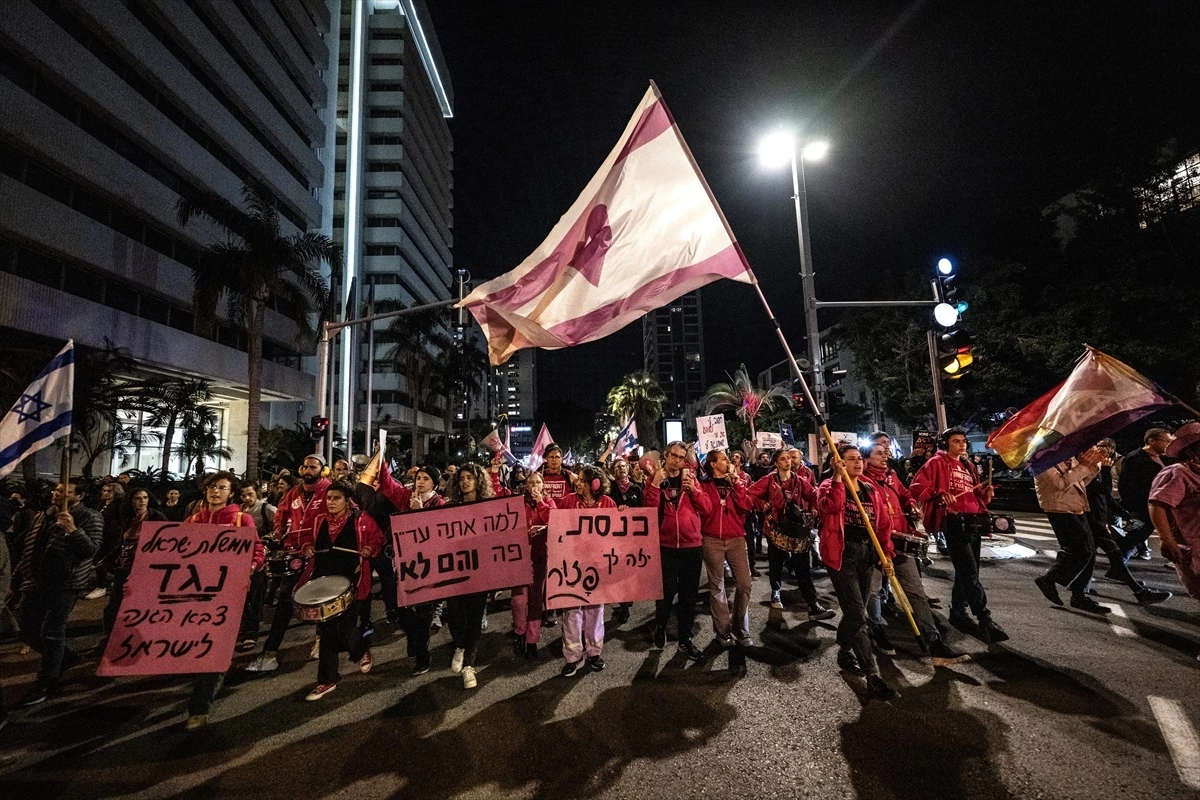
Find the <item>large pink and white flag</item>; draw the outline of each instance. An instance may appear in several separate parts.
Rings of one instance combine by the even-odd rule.
[[[544,423],[541,427],[532,447],[531,453],[528,457],[527,469],[536,470],[544,463],[544,452],[547,446],[553,442],[547,427]]]
[[[458,305],[468,308],[486,333],[491,363],[502,364],[517,350],[532,347],[559,349],[606,337],[654,309],[715,280],[726,278],[751,283],[749,266],[656,86],[652,82],[618,142],[576,201],[554,227],[544,242],[515,269],[478,287]]]

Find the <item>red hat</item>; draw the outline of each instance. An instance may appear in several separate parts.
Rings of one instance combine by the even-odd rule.
[[[1174,434],[1174,439],[1165,451],[1166,456],[1173,458],[1178,458],[1182,452],[1192,445],[1200,442],[1200,422],[1190,422],[1177,429]]]

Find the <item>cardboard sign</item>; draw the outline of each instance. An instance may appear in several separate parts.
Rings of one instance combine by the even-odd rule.
[[[697,449],[702,455],[717,449],[728,449],[728,440],[725,423],[725,417],[721,414],[696,417],[698,437]]]
[[[399,605],[407,606],[460,595],[532,584],[529,536],[523,498],[518,495],[473,503],[391,515],[391,527]]]
[[[663,594],[657,513],[654,509],[632,508],[623,511],[597,508],[593,509],[556,509],[551,511],[547,535],[548,555],[545,608],[554,609],[611,603],[662,599]]]
[[[771,432],[758,431],[756,434],[756,445],[759,450],[780,450],[784,445],[784,441],[782,435]]]
[[[254,548],[259,539],[255,526],[233,527],[220,525],[164,522],[143,524],[122,603],[97,672],[101,676],[184,674],[225,672],[230,668],[250,579]]]

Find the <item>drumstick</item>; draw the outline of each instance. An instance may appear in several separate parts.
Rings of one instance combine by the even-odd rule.
[[[361,554],[356,550],[335,546],[330,549],[336,551],[348,553],[352,553],[356,555]]]

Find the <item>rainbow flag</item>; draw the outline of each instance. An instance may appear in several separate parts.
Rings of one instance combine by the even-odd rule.
[[[996,451],[1008,466],[1015,467],[1026,462],[1034,475],[1083,452],[1098,442],[1130,424],[1159,410],[1174,405],[1175,401],[1154,383],[1122,362],[1089,346],[1066,380],[1015,414],[989,437],[987,445]]]

